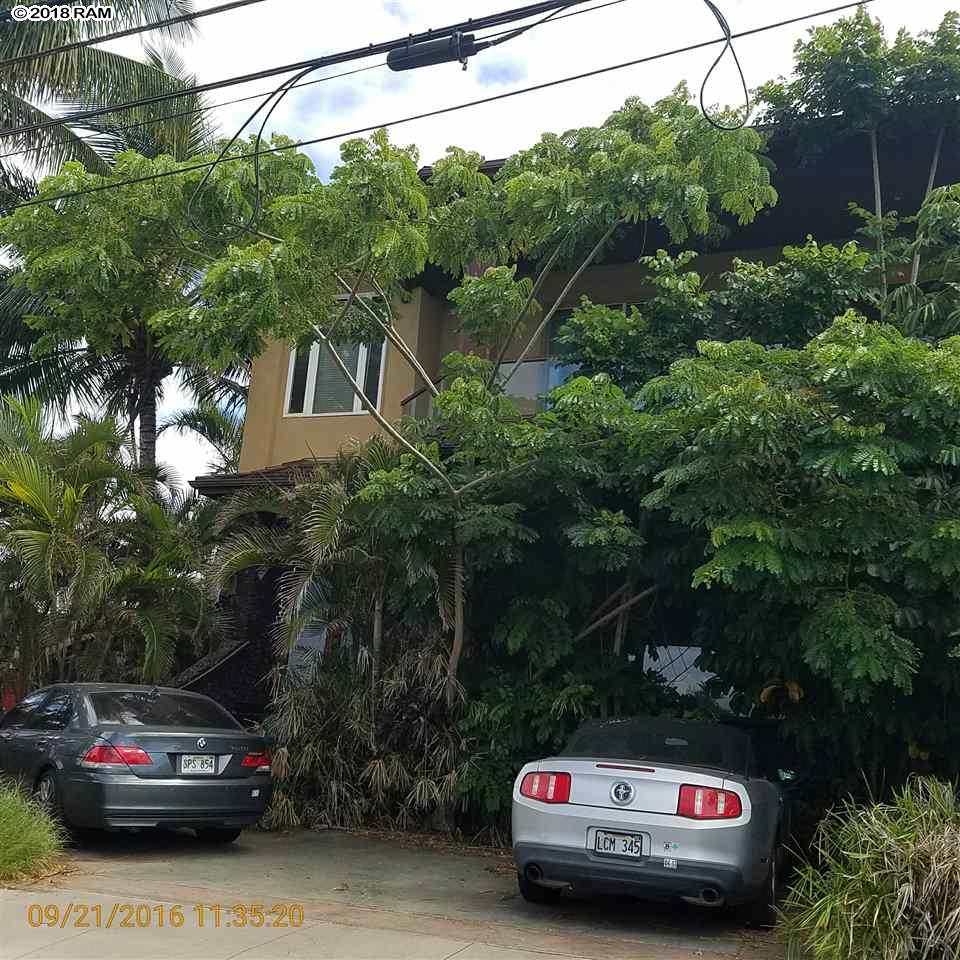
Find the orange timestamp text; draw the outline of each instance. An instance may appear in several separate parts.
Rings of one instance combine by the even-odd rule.
[[[27,924],[33,928],[86,929],[131,929],[188,928],[192,929],[253,928],[300,928],[304,922],[303,904],[282,902],[274,903],[194,904],[187,905],[160,903],[117,902],[110,905],[71,902],[66,904],[48,903],[32,903],[27,908]]]

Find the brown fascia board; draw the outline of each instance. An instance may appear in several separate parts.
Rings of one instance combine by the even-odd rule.
[[[291,461],[275,466],[253,471],[240,472],[231,474],[214,474],[195,477],[189,484],[198,492],[212,498],[217,498],[260,486],[290,487],[295,485],[297,477],[313,469],[319,464],[332,462],[333,458],[317,458]]]

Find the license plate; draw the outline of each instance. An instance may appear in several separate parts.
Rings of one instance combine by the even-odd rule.
[[[597,830],[595,834],[594,849],[598,855],[639,858],[643,855],[643,834],[628,834]]]
[[[183,774],[212,774],[216,773],[216,755],[182,755],[180,759],[180,772]]]

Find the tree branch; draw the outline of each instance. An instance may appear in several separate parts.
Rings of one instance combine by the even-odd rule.
[[[490,472],[468,482],[456,490],[457,497],[474,487],[486,482],[504,477],[533,466],[541,459],[541,454],[532,459],[502,470]],[[580,449],[606,443],[607,438],[572,445],[569,449]]]
[[[617,219],[607,230],[578,268],[564,287],[560,294],[533,334],[528,340],[526,345],[501,386],[505,388],[516,373],[538,338],[546,328],[550,321],[577,281],[599,253],[621,222]]]
[[[361,296],[359,302],[362,307],[374,320],[384,332],[386,336],[420,377],[434,396],[438,396],[439,391],[420,363],[411,349],[393,325],[384,322]],[[345,289],[350,289],[346,281],[337,273],[336,278]],[[376,282],[372,281],[377,288],[380,296],[385,297]]]
[[[437,465],[407,440],[380,412],[367,396],[345,364],[342,358],[325,333],[315,324],[310,324],[322,343],[328,350],[332,359],[355,393],[364,408],[388,434],[393,439],[430,470],[444,485],[452,496],[456,497],[457,493],[449,479]]]
[[[656,592],[660,589],[660,584],[655,584],[624,602],[602,617],[591,624],[583,630],[574,639],[574,643],[578,642],[590,635],[598,629],[637,603]]]
[[[936,140],[933,156],[931,162],[926,189],[924,196],[924,201],[928,198],[933,189],[939,164],[939,161],[945,134],[945,125],[941,125]],[[910,284],[917,285],[921,260],[921,254],[919,245],[914,254],[911,267]]]
[[[497,372],[522,322],[533,303],[535,298],[560,255],[563,244],[569,236],[569,231],[567,235],[556,247],[547,262],[541,270],[526,302],[515,320],[495,362],[487,383],[487,389],[491,388],[496,379]]]
[[[629,581],[626,581],[603,601],[588,617],[588,623],[591,623],[608,609],[622,595],[629,585]]]

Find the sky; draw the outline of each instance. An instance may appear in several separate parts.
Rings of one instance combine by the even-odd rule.
[[[393,125],[400,118],[719,37],[719,29],[703,0],[674,0],[670,2],[624,1],[544,25],[472,59],[466,72],[456,63],[399,73],[380,67],[292,91],[276,111],[269,129],[299,139],[322,137],[374,124],[387,126],[395,143],[417,145],[422,163],[433,162],[452,144],[477,151],[493,160],[533,143],[541,133],[600,123],[630,95],[654,102],[683,81],[696,92],[719,48],[701,50],[430,119]],[[245,8],[199,20],[195,38],[181,50],[186,65],[205,83],[386,40],[519,6],[525,0],[266,0]],[[833,14],[736,41],[736,47],[750,87],[790,71],[793,44],[812,26],[832,22],[842,14]],[[838,5],[843,0],[716,0],[735,32]],[[951,4],[936,0],[873,0],[868,9],[883,22],[891,38],[901,26],[915,32],[935,28]],[[206,472],[211,453],[197,440],[168,433],[161,438],[158,456],[186,480]],[[727,56],[714,73],[706,94],[709,103],[738,105],[743,100],[738,74]],[[223,133],[233,133],[257,102],[222,107],[210,113]],[[327,177],[338,160],[339,140],[306,149],[322,177]],[[213,92],[208,99],[212,104],[270,90],[282,77]],[[182,391],[170,383],[163,404],[165,412],[187,404]],[[377,62],[375,58],[321,70],[319,78]],[[112,49],[136,56],[139,44],[133,38],[113,42]],[[197,10],[220,5],[224,0],[197,0]],[[587,0],[583,7],[599,6],[605,0]]]

